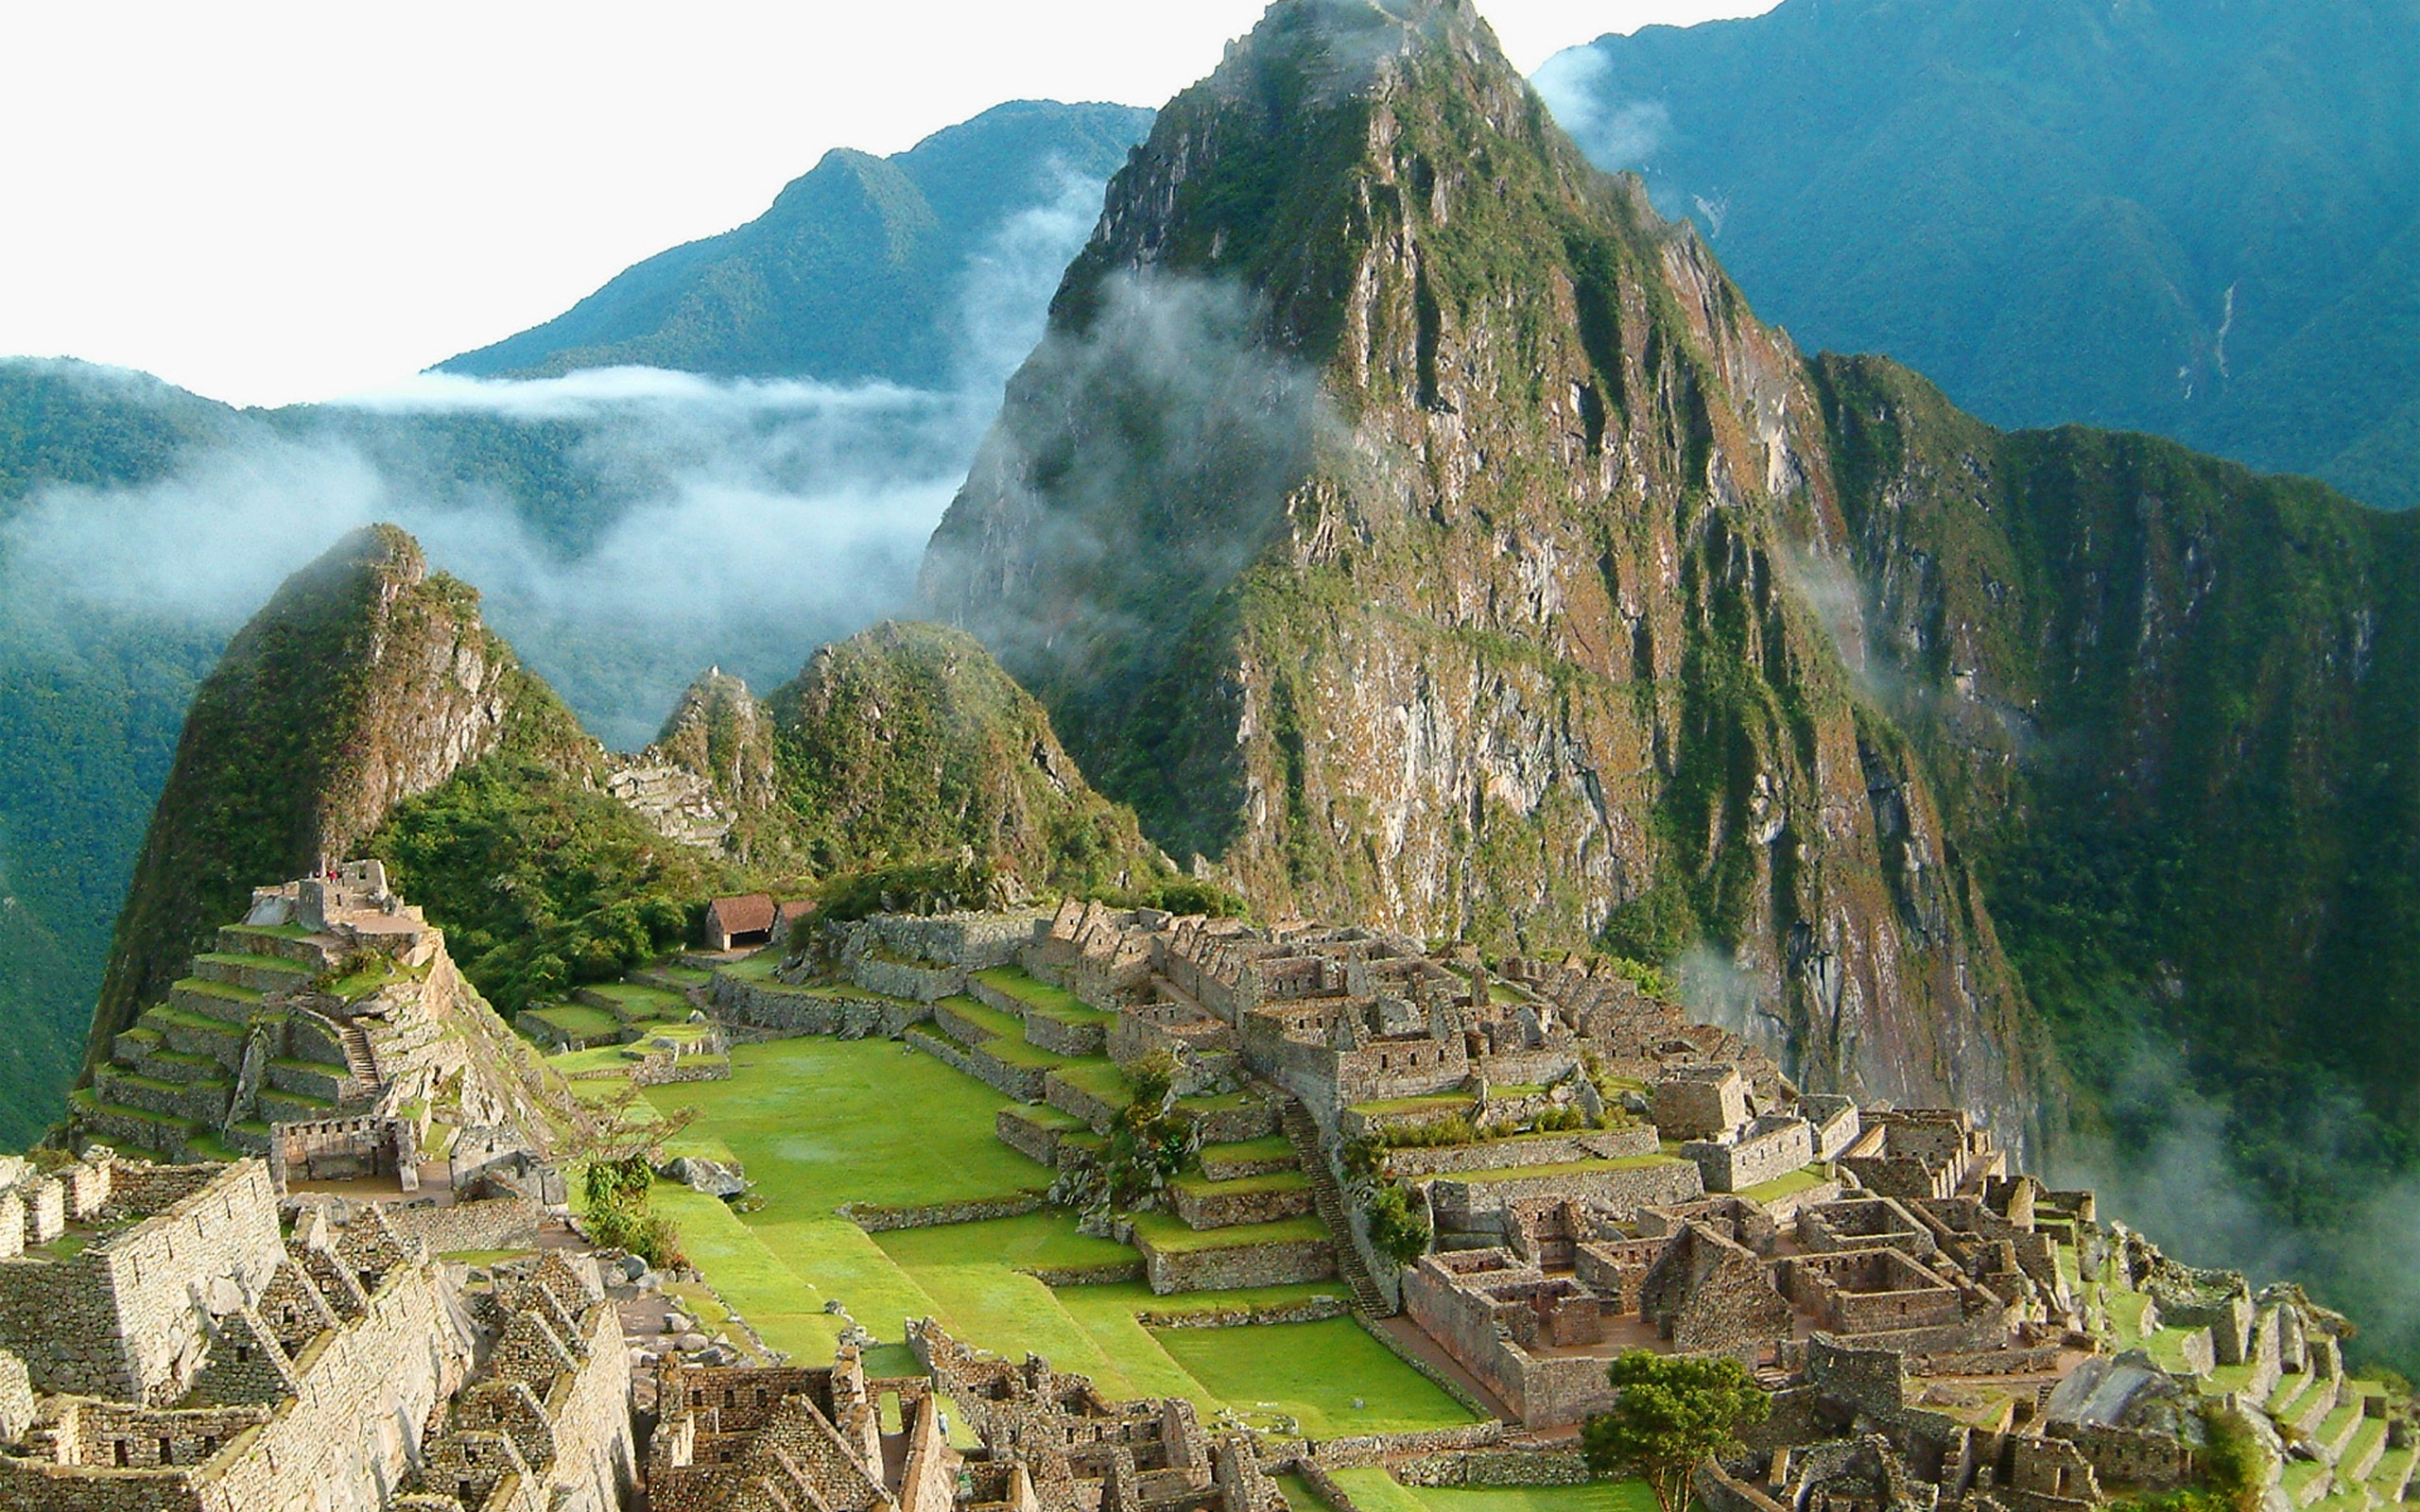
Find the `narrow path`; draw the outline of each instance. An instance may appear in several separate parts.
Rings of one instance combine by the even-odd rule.
[[[1320,1130],[1301,1100],[1287,1095],[1281,1105],[1281,1123],[1311,1184],[1317,1212],[1329,1233],[1340,1275],[1351,1289],[1356,1308],[1374,1319],[1390,1316],[1393,1311],[1368,1271],[1353,1241],[1349,1216],[1342,1194],[1320,1143]]]

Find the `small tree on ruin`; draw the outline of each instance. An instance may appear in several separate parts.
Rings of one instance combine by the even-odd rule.
[[[1582,1429],[1583,1456],[1591,1471],[1599,1475],[1637,1474],[1649,1483],[1663,1512],[1683,1512],[1689,1501],[1691,1477],[1702,1463],[1737,1442],[1739,1431],[1767,1418],[1772,1401],[1737,1358],[1660,1355],[1641,1349],[1620,1354],[1611,1365],[1608,1378],[1618,1394],[1610,1411],[1588,1418]]]

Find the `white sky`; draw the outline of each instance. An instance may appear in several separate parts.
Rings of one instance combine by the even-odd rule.
[[[1225,40],[1251,27],[1263,0],[700,0],[643,6],[606,0],[0,0],[0,353],[67,355],[142,369],[235,404],[278,404],[360,391],[552,317],[634,260],[754,217],[783,185],[836,145],[889,153],[1007,98],[1109,99],[1154,106],[1215,66]],[[1529,71],[1560,47],[1642,26],[1761,12],[1774,0],[1480,0],[1515,63]]]

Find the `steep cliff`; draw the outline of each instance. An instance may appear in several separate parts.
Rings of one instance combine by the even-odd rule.
[[[821,871],[950,858],[964,850],[1028,886],[1091,892],[1134,889],[1173,879],[1173,868],[1143,839],[1132,813],[1095,793],[1057,738],[1047,715],[972,636],[935,626],[889,622],[817,651],[799,677],[768,700],[777,737],[779,782],[797,833]]]
[[[2228,1144],[2250,1177],[2312,1216],[2363,1195],[2381,1169],[2410,1163],[2420,1118],[2420,1043],[2408,1018],[2420,980],[2420,517],[2367,510],[2308,480],[2261,477],[2155,438],[2075,430],[2002,435],[1960,415],[1922,379],[1877,359],[1824,359],[1818,367],[1860,575],[1871,586],[1870,646],[1895,713],[1935,772],[1948,824],[1977,868],[2027,979],[2106,1119],[2130,1137],[2168,1114],[2126,1084],[2142,1056],[2182,1057],[2179,1079],[2230,1099]]]
[[[2021,1138],[2033,1106],[2022,996],[1912,752],[1858,681],[1861,642],[1819,405],[1796,350],[1755,320],[1692,232],[1662,222],[1635,185],[1591,170],[1460,0],[1281,0],[1212,77],[1174,100],[1110,194],[1095,237],[1060,289],[1047,339],[1011,384],[1005,410],[929,549],[921,588],[933,615],[973,628],[1048,707],[1076,754],[1168,850],[1208,857],[1269,913],[1295,908],[1544,951],[1590,939],[1711,942],[1694,964],[1700,986],[1804,1077],[1877,1097],[1960,1102]]]
[[[357,531],[288,580],[234,639],[194,699],[121,916],[86,1052],[87,1071],[107,1057],[112,1037],[181,972],[182,963],[221,921],[241,915],[253,885],[313,871],[349,853],[401,800],[432,788],[496,746],[512,705],[516,662],[479,620],[475,593],[451,577],[430,576],[417,544],[400,530],[382,525]]]

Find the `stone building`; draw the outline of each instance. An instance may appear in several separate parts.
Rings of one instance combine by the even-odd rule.
[[[634,1484],[627,1361],[616,1318],[584,1263],[555,1255],[466,1296],[421,1245],[401,1237],[373,1205],[341,1228],[308,1210],[285,1237],[264,1163],[157,1167],[92,1150],[61,1185],[87,1194],[51,1251],[0,1261],[0,1509],[17,1512],[370,1512],[399,1505],[458,1507],[460,1512],[609,1512]]]

